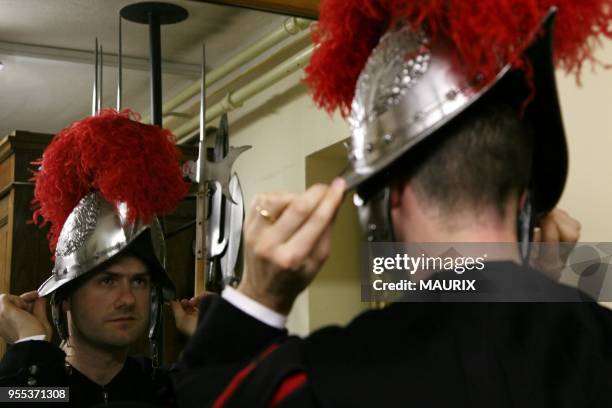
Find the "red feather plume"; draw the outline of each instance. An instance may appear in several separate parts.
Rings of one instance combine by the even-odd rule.
[[[129,222],[139,219],[148,222],[156,215],[172,213],[189,188],[189,184],[184,181],[179,163],[181,152],[173,143],[174,137],[169,130],[140,123],[131,119],[135,114],[128,110],[120,112],[107,108],[98,114],[73,123],[58,133],[44,152],[42,159],[34,164],[41,166],[34,176],[35,190],[33,222],[42,227],[50,222],[51,226],[48,236],[50,250],[54,253],[56,244],[63,225],[72,210],[85,195],[94,190],[99,191],[106,200],[112,203],[127,202]]]
[[[311,88],[315,102],[330,113],[339,108],[345,117],[349,112],[357,79],[371,52],[393,19],[406,18],[415,28],[425,24],[433,39],[440,35],[450,38],[457,51],[457,56],[470,76],[480,73],[486,77],[497,72],[500,59],[521,67],[525,66],[520,54],[532,42],[530,36],[552,6],[558,9],[554,41],[556,65],[567,72],[575,74],[578,81],[583,63],[588,60],[595,62],[592,52],[595,41],[599,36],[612,37],[612,0],[479,0],[475,1],[457,0],[322,0],[319,21],[313,31],[313,40],[318,45],[306,70],[306,81]]]

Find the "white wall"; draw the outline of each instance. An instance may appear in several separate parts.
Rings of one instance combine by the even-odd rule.
[[[587,64],[581,77],[582,87],[577,87],[575,78],[558,74],[557,78],[568,141],[570,157],[570,168],[568,180],[564,194],[559,206],[565,209],[582,223],[582,242],[603,242],[612,241],[612,71],[597,67],[595,75],[591,70],[591,65]],[[606,41],[604,48],[596,55],[605,63],[612,63],[612,42]]]

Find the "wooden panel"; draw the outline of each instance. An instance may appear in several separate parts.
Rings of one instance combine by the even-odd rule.
[[[14,156],[11,156],[6,160],[0,163],[0,197],[3,191],[7,191],[8,186],[14,181]]]
[[[31,182],[32,176],[32,171],[36,167],[31,163],[41,158],[43,151],[52,139],[52,135],[35,133],[22,131],[17,131],[14,139],[15,161],[15,181],[22,183]]]
[[[10,290],[10,268],[11,264],[12,232],[13,222],[11,214],[13,210],[13,191],[0,200],[0,293],[8,293]]]
[[[4,226],[8,221],[9,211],[9,199],[8,194],[5,198],[4,196],[0,201],[0,227]]]
[[[12,219],[11,215],[13,206],[13,193],[12,191],[7,195],[0,199],[0,293],[10,293],[10,278],[11,258],[12,236]],[[0,340],[0,356],[4,355],[6,348],[5,342]]]
[[[319,0],[192,0],[196,1],[247,8],[258,10],[271,12],[288,15],[314,19],[318,19],[319,9]]]

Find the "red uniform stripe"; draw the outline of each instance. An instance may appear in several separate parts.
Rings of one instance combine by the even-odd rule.
[[[278,347],[278,344],[273,344],[270,346],[259,355],[257,359],[249,364],[235,375],[230,382],[228,386],[215,401],[212,408],[219,408],[223,407],[239,386],[244,380],[254,369],[258,363]]]
[[[305,383],[307,379],[306,372],[301,371],[291,375],[284,379],[282,383],[276,391],[268,407],[273,407],[284,400],[284,399],[290,395]]]

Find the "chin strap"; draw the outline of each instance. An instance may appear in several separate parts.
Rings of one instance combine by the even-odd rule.
[[[530,191],[528,190],[525,203],[519,212],[517,223],[518,239],[520,252],[524,265],[528,266],[531,250],[531,243],[533,239],[533,235],[535,223],[535,218],[533,212],[533,205]]]
[[[68,337],[68,330],[66,318],[65,313],[62,312],[61,303],[61,299],[57,295],[57,291],[54,291],[51,295],[50,301],[52,318],[55,327],[57,332],[60,339],[60,343],[67,341]]]
[[[357,208],[359,221],[362,228],[363,238],[368,242],[392,242],[394,239],[390,211],[390,186],[385,187],[369,194],[362,192],[355,193],[353,199],[354,204]]]
[[[152,375],[155,379],[157,369],[162,363],[163,337],[163,295],[162,290],[159,286],[155,286],[151,293],[151,311],[148,337],[150,346],[150,354],[152,362],[152,369],[153,367]]]

